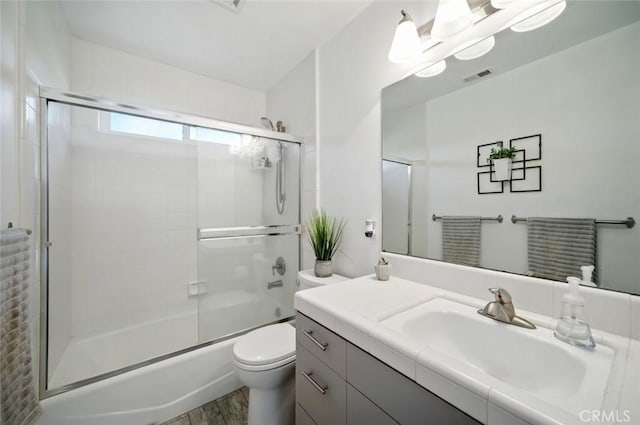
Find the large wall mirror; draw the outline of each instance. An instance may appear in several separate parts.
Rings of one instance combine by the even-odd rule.
[[[593,247],[598,287],[640,294],[640,223],[629,228],[626,217],[640,218],[640,1],[600,1],[570,1],[563,14],[547,26],[527,33],[514,33],[508,29],[496,35],[496,47],[483,57],[469,61],[448,58],[446,72],[431,78],[408,77],[382,90],[383,251],[446,261],[447,239],[452,227],[449,217],[482,217],[479,234],[468,236],[475,245],[479,239],[478,267],[551,278],[532,271],[531,256],[535,244],[531,232],[539,218],[594,219]],[[498,142],[521,150],[514,159],[510,181],[494,181],[494,170],[486,158]],[[566,236],[573,241],[584,237],[582,229]],[[553,242],[564,237],[561,231],[546,236]],[[454,233],[464,231],[465,221],[453,229]],[[486,77],[477,77],[486,70],[490,71]],[[504,221],[491,220],[501,214]]]

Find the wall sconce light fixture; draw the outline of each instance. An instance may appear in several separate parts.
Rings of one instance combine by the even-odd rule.
[[[409,73],[419,77],[431,77],[442,73],[446,68],[446,59],[452,56],[460,60],[472,60],[490,52],[496,42],[494,35],[508,28],[516,32],[530,31],[542,27],[557,18],[565,9],[568,3],[564,0],[439,0],[434,19],[418,28],[407,12],[401,11],[403,17],[396,29],[388,57],[391,62],[413,65]]]

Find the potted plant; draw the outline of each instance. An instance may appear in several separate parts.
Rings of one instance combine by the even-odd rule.
[[[377,279],[381,281],[388,281],[390,277],[390,272],[391,266],[388,262],[384,257],[380,257],[380,259],[376,266],[374,267]]]
[[[511,180],[512,161],[515,156],[515,147],[508,148],[504,147],[500,147],[499,149],[492,148],[489,158],[487,160],[493,164],[494,178],[495,181]]]
[[[332,259],[336,252],[340,244],[345,224],[344,219],[338,220],[329,216],[324,210],[315,210],[306,224],[305,228],[305,232],[310,243],[314,251],[316,258],[314,268],[314,272],[317,277],[329,277],[333,274]]]

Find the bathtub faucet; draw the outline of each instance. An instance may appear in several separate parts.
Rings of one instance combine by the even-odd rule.
[[[268,282],[267,287],[269,290],[276,287],[282,287],[283,285],[283,281],[280,279],[272,282]]]

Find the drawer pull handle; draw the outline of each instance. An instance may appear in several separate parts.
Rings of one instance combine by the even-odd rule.
[[[322,386],[312,378],[312,374],[313,375],[311,371],[307,372],[302,371],[302,373],[305,378],[322,394],[325,395],[328,388],[327,386]]]
[[[304,335],[305,335],[316,345],[323,351],[327,351],[326,350],[328,343],[323,343],[319,341],[312,335],[314,331],[310,330],[303,330]]]

